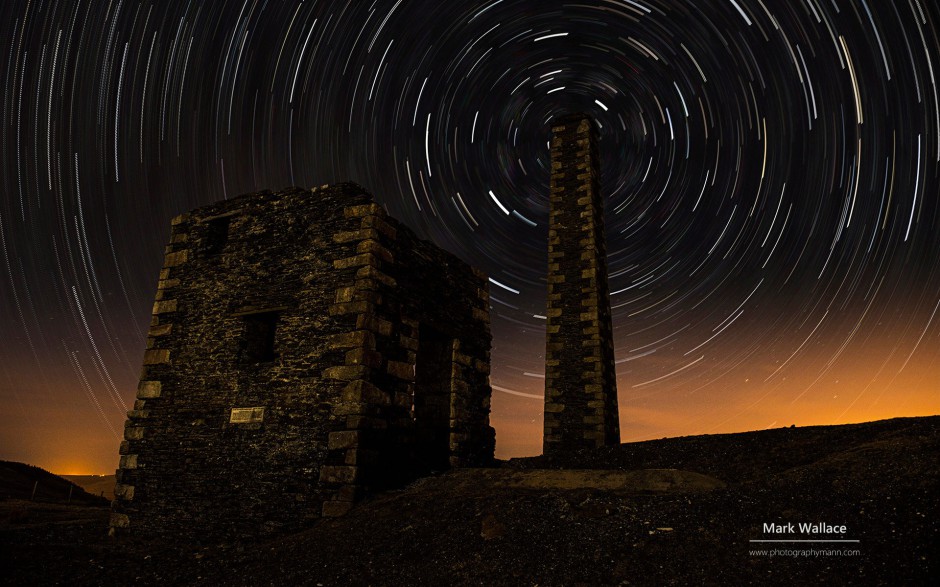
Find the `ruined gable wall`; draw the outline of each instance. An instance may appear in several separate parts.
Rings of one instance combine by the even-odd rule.
[[[331,407],[339,401],[340,384],[322,375],[326,368],[342,361],[343,351],[333,348],[328,337],[350,330],[349,322],[327,313],[344,276],[334,271],[333,260],[351,255],[349,244],[335,242],[333,236],[350,222],[342,213],[346,205],[369,200],[367,196],[342,187],[313,192],[296,189],[280,194],[255,194],[216,204],[176,218],[160,281],[135,410],[129,413],[116,494],[114,526],[133,524],[135,531],[172,531],[199,537],[202,533],[238,535],[298,526],[306,517],[317,516],[327,493],[319,484],[319,467],[326,455],[328,434],[337,424]],[[278,310],[274,352],[280,356],[272,360],[246,364],[244,352],[245,311]],[[222,252],[210,252],[212,219],[232,212]],[[232,407],[264,407],[263,422],[238,424],[230,422]]]

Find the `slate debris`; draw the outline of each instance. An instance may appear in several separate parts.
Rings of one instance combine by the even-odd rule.
[[[30,524],[11,524],[0,514],[0,566],[6,584],[349,585],[671,585],[822,584],[917,585],[935,582],[940,528],[936,513],[940,474],[940,417],[896,419],[855,425],[779,429],[758,432],[665,439],[585,452],[580,458],[590,468],[680,468],[716,477],[728,484],[724,489],[693,493],[642,494],[581,488],[568,490],[500,487],[479,471],[461,470],[418,480],[406,488],[372,497],[341,518],[317,520],[308,529],[261,542],[194,547],[182,543],[106,538],[107,509],[74,507],[74,520],[65,524],[60,517],[43,524],[41,512],[32,513]],[[769,557],[752,555],[749,540],[762,537],[763,522],[845,523],[849,536],[860,540],[858,557]],[[500,463],[501,467],[527,470],[563,466],[557,459],[540,457]],[[0,502],[5,510],[17,506],[9,500]]]

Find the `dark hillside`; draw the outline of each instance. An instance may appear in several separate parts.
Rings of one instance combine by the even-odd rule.
[[[48,502],[68,502],[71,494],[71,502],[76,503],[100,505],[107,505],[108,501],[102,497],[88,493],[78,485],[38,467],[22,463],[6,461],[0,461],[0,499],[11,499],[30,500],[33,496],[33,489],[36,489],[34,500]]]
[[[511,460],[508,466],[522,469],[535,468],[581,468],[610,469],[677,468],[714,476],[729,483],[739,483],[764,480],[770,475],[779,475],[796,468],[808,466],[836,455],[858,451],[899,450],[905,445],[916,453],[920,441],[933,437],[940,426],[940,416],[916,418],[902,418],[847,425],[780,428],[740,433],[679,437],[624,444],[614,448],[603,448],[575,453],[566,457],[549,457],[543,456]]]
[[[10,584],[116,584],[339,585],[677,585],[819,584],[912,585],[936,584],[940,524],[937,507],[940,490],[940,416],[889,420],[855,425],[797,428],[656,440],[600,451],[587,451],[566,462],[541,457],[514,460],[496,469],[465,469],[423,479],[402,490],[374,496],[341,518],[320,521],[303,531],[260,544],[224,544],[206,548],[141,540],[110,541],[106,536],[107,509],[98,509],[94,519],[77,519],[69,526],[51,514],[48,524],[0,524],[0,563]],[[831,533],[798,531],[799,523],[844,526]],[[857,542],[754,542],[766,540],[852,540]],[[795,527],[779,534],[765,531],[768,524]],[[577,466],[579,470],[558,470],[563,465]]]

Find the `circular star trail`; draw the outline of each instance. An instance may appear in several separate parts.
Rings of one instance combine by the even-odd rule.
[[[486,2],[237,0],[231,1],[32,0],[9,5],[2,25],[2,279],[2,457],[99,472],[111,469],[126,404],[131,403],[169,217],[206,203],[260,189],[356,180],[396,217],[425,237],[487,272],[492,281],[494,421],[500,455],[535,454],[540,449],[550,132],[552,118],[571,111],[588,112],[599,125],[623,440],[798,424],[833,423],[936,413],[940,404],[940,182],[940,47],[937,5],[925,0],[720,0],[692,3],[669,0],[598,0],[584,3],[498,0]]]

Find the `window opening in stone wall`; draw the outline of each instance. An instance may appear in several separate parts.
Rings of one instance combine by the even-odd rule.
[[[437,330],[423,324],[419,327],[419,344],[416,356],[413,407],[416,455],[420,467],[432,470],[441,470],[449,467],[450,404],[452,369],[452,352],[453,340]]]
[[[273,361],[278,356],[275,352],[275,336],[280,313],[272,311],[245,315],[242,317],[244,324],[241,354],[241,364],[253,364]]]
[[[205,242],[205,250],[207,255],[213,255],[220,254],[223,250],[228,241],[231,216],[225,216],[223,217],[215,218],[207,222]]]

